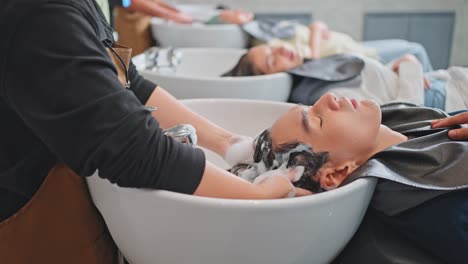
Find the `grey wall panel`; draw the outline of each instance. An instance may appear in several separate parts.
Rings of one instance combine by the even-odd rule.
[[[455,20],[454,13],[434,13],[432,14],[415,14],[410,17],[409,30],[409,40],[423,44],[430,56],[434,69],[444,69],[448,67],[450,59],[453,35],[453,27]]]
[[[364,21],[364,32],[363,40],[372,40],[398,38],[420,43],[426,48],[434,68],[435,69],[447,68],[449,66],[455,20],[455,14],[452,12],[444,12],[442,13],[376,13],[366,14]]]
[[[409,35],[409,18],[407,14],[369,14],[365,16],[364,25],[364,35],[363,40],[367,40],[394,39],[407,39]]]

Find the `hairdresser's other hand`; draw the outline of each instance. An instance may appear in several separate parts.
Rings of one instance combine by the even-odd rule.
[[[435,128],[447,127],[451,126],[456,125],[468,124],[468,112],[464,112],[451,117],[449,117],[442,119],[432,121],[432,127]],[[448,136],[452,139],[464,140],[468,140],[468,127],[465,127],[457,129],[453,129],[448,132]]]
[[[414,55],[406,54],[394,62],[392,66],[392,70],[396,73],[398,74],[399,72],[401,63],[405,62],[409,62],[421,65],[421,67],[422,67],[421,63],[419,61]],[[423,78],[424,89],[427,90],[430,88],[430,83],[427,77],[425,75]]]
[[[304,196],[312,194],[310,191],[300,188],[295,187],[292,183],[298,181],[304,172],[304,166],[299,166],[292,168],[286,168],[286,166],[281,166],[279,169],[273,170],[267,172],[259,176],[254,180],[254,184],[258,184],[262,189],[266,195],[266,197],[275,198],[279,198]]]
[[[229,145],[224,155],[224,159],[231,167],[238,164],[243,163],[253,163],[254,149],[255,148],[253,139],[251,137],[241,136],[235,136],[230,139]]]

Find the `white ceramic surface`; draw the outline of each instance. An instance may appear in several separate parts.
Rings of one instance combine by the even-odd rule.
[[[158,42],[159,46],[166,47],[206,47],[229,48],[243,48],[247,47],[249,39],[247,34],[242,30],[240,26],[231,24],[218,24],[214,25],[196,24],[187,25],[170,22],[157,18],[152,18],[152,30],[153,36]]]
[[[183,48],[177,49],[182,55],[181,63],[174,73],[167,73],[167,70],[163,69],[159,72],[144,69],[144,54],[134,57],[133,61],[142,75],[146,78],[153,81],[168,91],[178,99],[207,98],[234,98],[268,100],[285,102],[288,99],[292,84],[292,79],[290,75],[286,73],[278,73],[269,75],[240,77],[219,77],[224,73],[230,70],[237,62],[241,55],[245,53],[245,50],[239,49],[195,48]]]
[[[326,263],[334,258],[352,236],[362,219],[375,187],[375,179],[361,179],[339,189],[307,197],[272,200],[237,200],[206,198],[164,191],[139,190],[130,188],[120,188],[94,175],[88,179],[90,192],[97,207],[102,214],[116,243],[131,264],[186,264],[315,264]],[[277,117],[292,106],[285,103],[232,100],[218,100],[200,99],[184,101],[186,105],[226,128],[244,134],[253,136],[272,124]],[[208,152],[207,158],[220,166],[226,167],[222,160]]]

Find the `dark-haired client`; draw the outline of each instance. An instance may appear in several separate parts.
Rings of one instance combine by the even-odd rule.
[[[417,246],[448,263],[463,263],[468,256],[468,143],[465,139],[450,139],[448,132],[452,129],[464,131],[460,126],[452,123],[450,128],[441,127],[435,128],[431,127],[431,121],[446,118],[447,114],[441,110],[400,103],[394,103],[380,107],[372,100],[359,101],[345,97],[337,98],[334,94],[328,93],[320,98],[313,106],[298,105],[279,118],[270,129],[266,130],[257,137],[253,164],[241,164],[233,168],[234,172],[244,178],[251,180],[256,174],[283,166],[290,167],[305,166],[304,176],[294,184],[314,192],[320,192],[334,189],[360,177],[375,177],[379,179],[371,204],[371,210],[377,212],[380,218]]]

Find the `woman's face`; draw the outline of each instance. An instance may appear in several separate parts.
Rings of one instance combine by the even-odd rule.
[[[274,47],[264,44],[251,48],[248,53],[249,60],[254,64],[256,71],[262,74],[269,74],[287,71],[300,65],[303,63],[303,58],[296,52],[292,49],[285,46],[274,46]]]
[[[364,100],[359,102],[353,99],[343,98],[337,99],[334,94],[328,93],[320,98],[313,106],[307,106],[299,105],[293,108],[278,119],[273,125],[271,129],[271,134],[272,142],[274,147],[287,143],[297,142],[304,143],[313,147],[314,152],[329,152],[329,161],[338,163],[356,159],[356,157],[365,157],[377,147],[377,141],[381,119],[380,107],[374,101]]]

